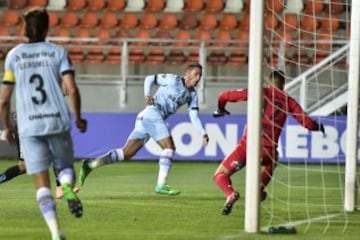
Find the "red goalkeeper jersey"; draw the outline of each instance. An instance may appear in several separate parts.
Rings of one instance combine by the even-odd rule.
[[[292,115],[301,125],[310,130],[315,131],[319,131],[319,126],[317,122],[313,120],[303,111],[301,107],[294,99],[278,88],[274,87],[264,87],[263,92],[264,100],[263,104],[262,127],[262,142],[263,146],[272,147],[277,147],[280,134],[287,118],[288,114]],[[248,89],[240,89],[238,90],[231,90],[223,92],[219,95],[218,104],[219,109],[225,109],[227,102],[247,101],[248,97]],[[241,140],[246,142],[247,134],[246,130],[245,133]]]

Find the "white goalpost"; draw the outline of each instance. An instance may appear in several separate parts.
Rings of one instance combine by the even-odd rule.
[[[360,38],[360,1],[354,0],[252,0],[250,5],[249,76],[249,92],[247,122],[248,132],[245,203],[244,232],[255,233],[266,230],[271,226],[294,226],[301,232],[310,232],[314,230],[323,232],[344,231],[353,223],[360,224],[348,214],[357,210],[358,185],[359,137]],[[279,162],[272,179],[267,187],[268,199],[259,203],[260,162],[253,159],[260,159],[260,136],[261,130],[262,92],[263,80],[266,73],[277,68],[285,72],[287,83],[285,87],[286,92],[297,100],[305,111],[314,119],[325,125],[326,136],[306,130],[289,116],[279,143]]]

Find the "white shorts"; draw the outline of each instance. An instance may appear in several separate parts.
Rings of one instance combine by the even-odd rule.
[[[159,110],[154,106],[148,106],[141,112],[137,116],[134,130],[129,135],[128,139],[143,139],[144,144],[148,141],[150,137],[157,141],[166,138],[170,136],[170,130],[168,125],[166,121],[162,116]]]
[[[55,169],[60,170],[67,168],[73,168],[74,158],[73,144],[71,136],[70,131],[51,135],[41,136],[37,136],[23,137],[20,139],[22,151],[26,167],[27,174],[32,175],[43,171],[48,169],[50,165],[53,165]]]

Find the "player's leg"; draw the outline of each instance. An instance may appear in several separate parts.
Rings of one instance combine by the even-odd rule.
[[[15,177],[16,177],[25,173],[26,171],[25,164],[24,162],[20,160],[18,164],[10,167],[4,171],[4,172],[0,174],[0,184],[8,181]]]
[[[223,191],[226,197],[225,203],[222,212],[223,215],[227,215],[231,213],[233,206],[239,197],[239,192],[235,191],[232,185],[231,177],[234,173],[238,171],[244,167],[246,163],[246,144],[239,144],[230,154],[226,156],[216,171],[214,175],[214,180],[215,184],[219,187],[219,189]]]
[[[171,136],[165,138],[158,141],[157,141],[160,146],[161,146],[162,150],[162,151],[159,158],[159,170],[158,175],[157,184],[155,188],[155,192],[160,194],[173,195],[177,195],[181,193],[181,191],[177,189],[172,189],[167,183],[167,179],[171,168],[173,155],[175,150],[175,148],[173,140]]]
[[[61,185],[58,179],[58,174],[56,169],[54,168],[53,167],[54,177],[55,175],[56,187],[55,198],[58,199],[62,199],[64,195],[64,193],[62,189]],[[74,187],[72,191],[76,193],[79,192],[79,188],[78,187]]]
[[[58,173],[58,179],[61,185],[64,194],[64,198],[67,200],[69,209],[72,214],[76,217],[81,217],[83,213],[83,208],[80,200],[76,194],[73,190],[76,182],[76,178],[74,168],[74,159],[73,146],[71,137],[70,132],[59,133],[61,134],[52,135],[49,139],[49,144],[51,152],[53,165]]]
[[[24,159],[25,159],[27,168],[27,173],[33,176],[34,183],[36,188],[36,198],[42,215],[44,219],[47,224],[50,231],[53,239],[59,238],[63,236],[59,225],[56,208],[56,204],[51,192],[49,175],[48,170],[50,163],[49,157],[49,153],[46,142],[39,138],[35,137],[27,137],[22,139]]]
[[[278,152],[275,148],[265,147],[262,151],[262,169],[261,174],[260,195],[260,200],[263,201],[267,198],[267,193],[265,189],[268,184],[271,180],[273,175],[274,170],[276,166],[278,156]]]

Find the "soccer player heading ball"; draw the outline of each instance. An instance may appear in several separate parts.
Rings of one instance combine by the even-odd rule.
[[[313,120],[306,114],[295,100],[284,92],[285,79],[283,71],[274,71],[270,73],[268,86],[263,88],[263,114],[261,122],[262,126],[262,133],[261,142],[262,146],[261,159],[261,164],[263,167],[261,174],[260,195],[260,200],[264,201],[267,195],[265,188],[271,180],[278,158],[278,154],[277,150],[278,142],[282,129],[289,114],[293,116],[302,126],[312,131],[320,131],[326,133],[323,125]],[[239,197],[239,193],[233,189],[230,176],[241,169],[246,165],[246,155],[247,133],[245,130],[244,134],[239,143],[230,154],[226,156],[214,174],[214,178],[215,184],[226,194],[226,199],[222,214],[226,215],[230,214],[233,206]],[[240,89],[238,90],[231,90],[220,93],[218,99],[218,109],[213,114],[214,117],[221,117],[230,114],[225,108],[228,102],[246,101],[248,98],[248,89]],[[257,159],[251,159],[248,161],[257,161]]]
[[[76,217],[81,217],[83,212],[82,205],[76,194],[72,190],[76,180],[73,166],[74,158],[73,146],[70,131],[71,126],[70,113],[63,92],[68,94],[74,113],[76,126],[80,132],[85,132],[87,128],[87,121],[81,117],[81,100],[79,91],[74,78],[74,67],[69,59],[67,51],[62,47],[45,41],[49,28],[49,17],[47,11],[42,8],[31,8],[24,13],[24,32],[29,42],[18,45],[9,52],[5,60],[5,72],[0,97],[1,118],[6,138],[10,144],[15,144],[14,134],[10,124],[11,97],[15,87],[16,94],[16,105],[18,132],[26,167],[27,174],[32,175],[36,189],[36,198],[43,217],[49,228],[53,240],[61,240],[66,239],[60,228],[56,210],[56,205],[50,189],[50,180],[48,168],[53,164],[58,173],[58,178],[64,192],[64,197],[67,201],[70,212]]]
[[[130,134],[125,145],[121,148],[111,150],[104,155],[98,158],[90,160],[84,160],[80,171],[79,178],[80,186],[82,186],[86,178],[92,170],[101,166],[125,160],[130,160],[144,145],[148,141],[150,137],[154,139],[162,149],[159,159],[159,170],[157,184],[154,190],[157,194],[176,195],[180,194],[180,190],[170,188],[167,183],[167,179],[171,166],[171,161],[175,150],[175,146],[166,120],[170,115],[175,114],[178,109],[186,103],[188,106],[188,111],[191,122],[202,136],[204,145],[207,145],[209,138],[198,115],[199,110],[197,93],[195,88],[202,76],[202,66],[197,63],[189,65],[186,69],[184,77],[179,76],[170,73],[150,75],[145,78],[144,85],[144,89],[145,101],[148,105],[137,116],[134,129]],[[155,96],[151,96],[151,90],[154,85],[158,86]]]

